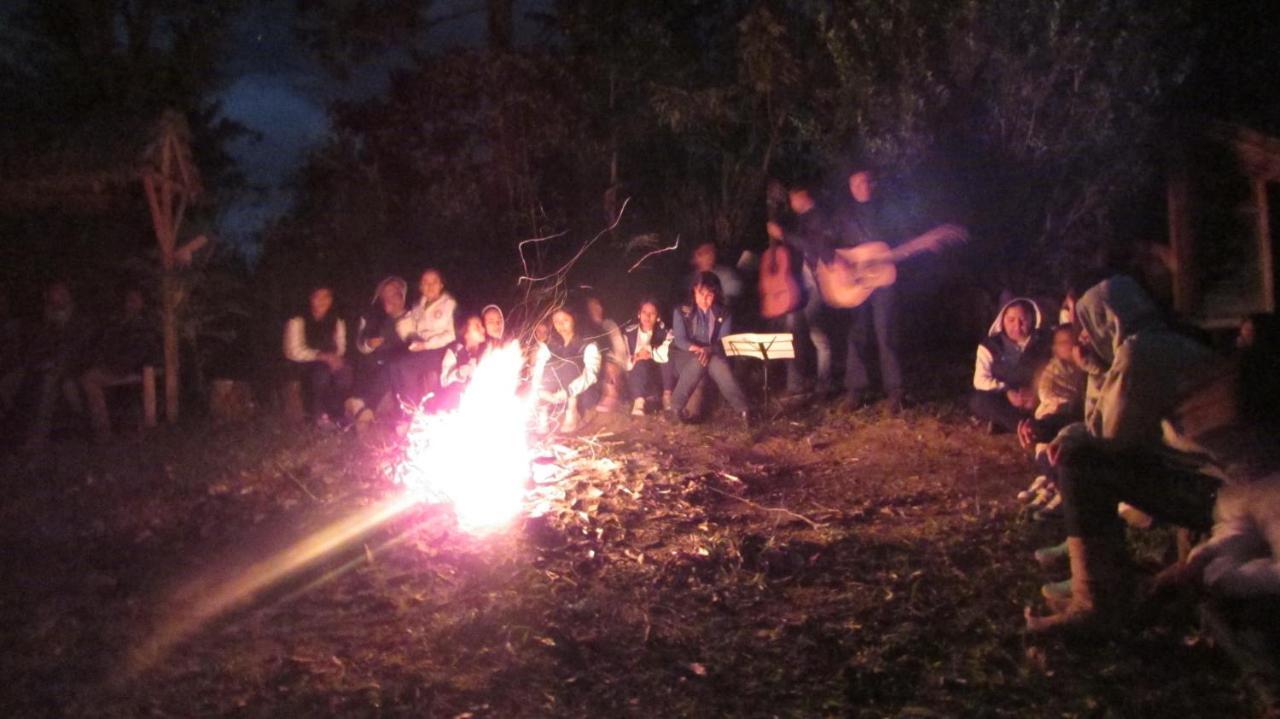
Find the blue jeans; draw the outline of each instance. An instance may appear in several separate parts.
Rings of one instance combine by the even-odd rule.
[[[688,402],[690,396],[703,378],[709,375],[720,393],[736,412],[743,413],[749,411],[749,405],[725,357],[717,354],[713,355],[707,366],[702,367],[691,352],[672,347],[670,355],[676,370],[677,380],[672,398],[673,406],[677,411],[682,411]]]
[[[658,397],[664,391],[670,390],[675,386],[673,362],[659,363],[652,360],[641,360],[634,363],[633,367],[627,374],[627,385],[632,399],[650,399]]]

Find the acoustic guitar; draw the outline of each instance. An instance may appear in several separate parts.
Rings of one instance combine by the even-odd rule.
[[[892,285],[897,279],[896,264],[922,252],[935,252],[947,246],[967,241],[968,233],[964,228],[949,223],[934,228],[894,249],[882,242],[870,242],[851,247],[835,249],[832,261],[818,261],[815,277],[821,296],[829,306],[839,308],[854,308],[865,302],[876,289]]]
[[[770,319],[782,316],[795,310],[801,304],[802,292],[792,265],[793,261],[792,250],[787,244],[779,239],[771,239],[769,247],[761,256],[758,286],[762,318]],[[778,222],[785,211],[788,200],[786,188],[780,181],[775,179],[768,182],[766,188],[766,214],[769,222]]]

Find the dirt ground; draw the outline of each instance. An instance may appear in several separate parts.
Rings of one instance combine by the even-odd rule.
[[[1022,613],[1046,578],[1029,558],[1034,547],[1060,540],[1060,528],[1030,520],[1013,496],[1032,476],[1012,437],[980,433],[952,403],[922,404],[895,418],[871,407],[852,414],[819,404],[745,430],[719,421],[689,429],[660,419],[599,418],[586,438],[565,441],[558,457],[559,477],[539,487],[540,515],[480,540],[457,532],[439,508],[416,508],[298,574],[164,644],[155,640],[193,598],[174,600],[174,588],[234,573],[392,491],[383,469],[394,449],[357,436],[283,427],[268,417],[240,427],[190,426],[95,450],[70,440],[43,457],[3,457],[3,672],[0,711],[4,716],[411,716],[416,717],[659,716],[1036,716],[1247,716],[1258,711],[1237,671],[1200,634],[1186,608],[1144,618],[1123,636],[1086,642],[1030,639],[1022,631]],[[1173,550],[1170,532],[1156,529],[1138,542],[1148,562]]]

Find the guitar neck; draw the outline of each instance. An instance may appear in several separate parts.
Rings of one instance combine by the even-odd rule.
[[[962,240],[947,232],[940,231],[939,228],[934,228],[893,249],[890,254],[894,262],[899,263],[920,253],[937,251],[947,244]]]

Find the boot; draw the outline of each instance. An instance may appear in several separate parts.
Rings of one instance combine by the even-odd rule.
[[[1025,611],[1028,632],[1036,633],[1059,631],[1113,629],[1122,616],[1130,591],[1125,564],[1121,559],[1122,549],[1111,542],[1098,538],[1068,537],[1067,542],[1071,568],[1070,598],[1065,606],[1046,616],[1035,616],[1029,607]]]

